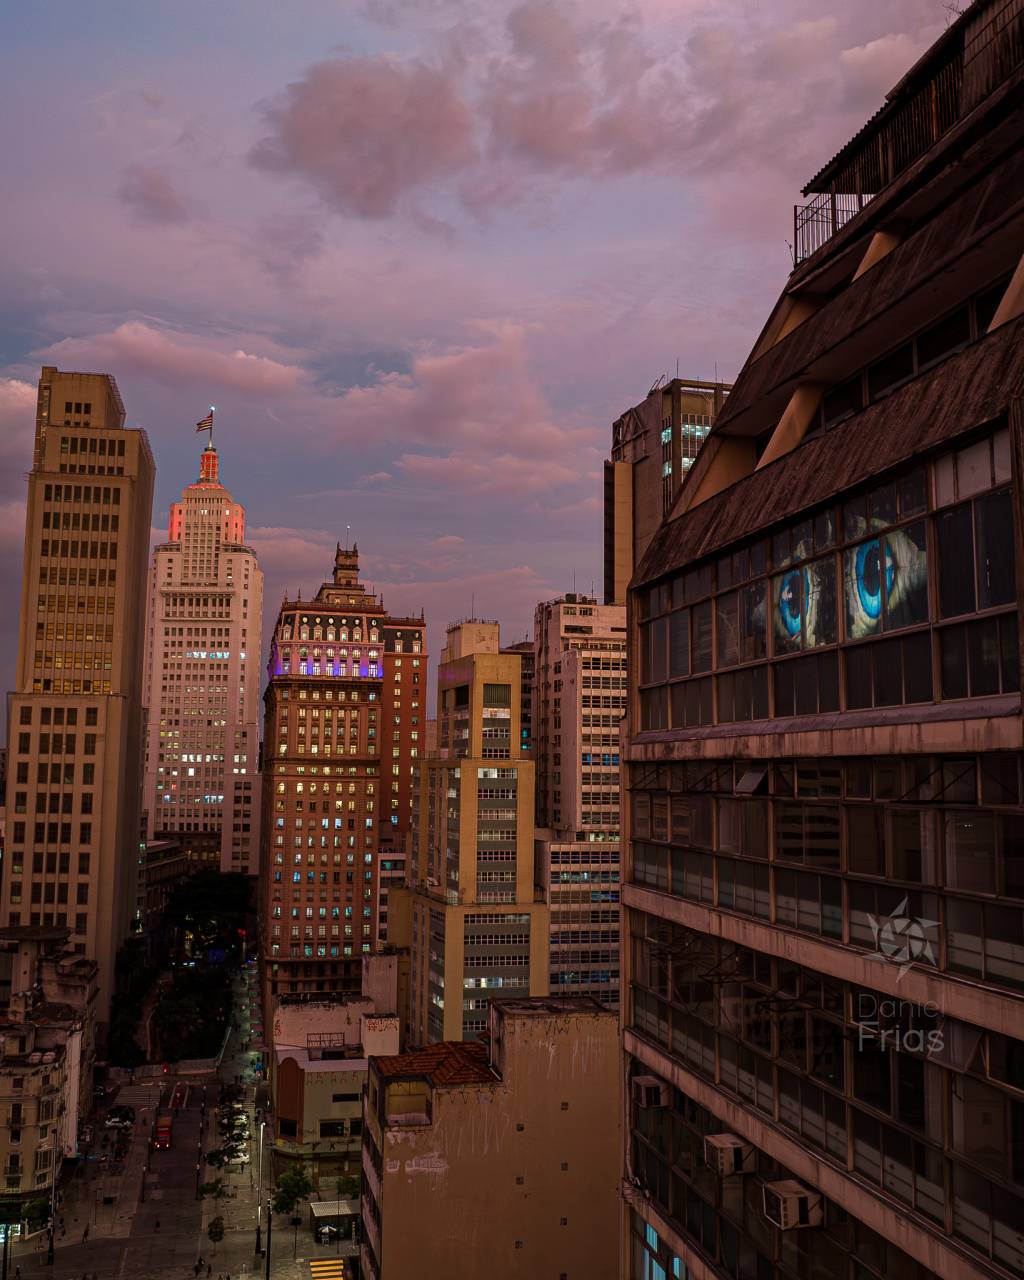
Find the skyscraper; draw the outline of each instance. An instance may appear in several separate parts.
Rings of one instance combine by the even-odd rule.
[[[571,593],[537,605],[534,623],[534,723],[537,782],[536,872],[550,910],[550,985],[554,995],[589,995],[613,1007],[618,1002],[619,964],[620,783],[619,729],[626,702],[626,631],[624,606],[599,605],[592,597]]]
[[[179,836],[190,861],[255,875],[258,865],[260,801],[258,790],[259,737],[258,708],[261,655],[263,576],[252,548],[245,545],[245,510],[220,483],[218,453],[211,443],[200,456],[200,476],[170,508],[167,541],[154,549],[150,571],[145,686],[147,695],[148,723],[144,801],[147,837]]]
[[[450,625],[438,672],[437,714],[438,753],[422,764],[417,863],[412,876],[410,1041],[415,1044],[476,1038],[486,1027],[488,1002],[494,996],[547,994],[547,912],[534,891],[534,763],[522,749],[522,653],[500,650],[499,624],[472,619]]]
[[[729,384],[675,378],[665,382],[660,378],[642,402],[628,409],[613,423],[611,457],[604,465],[604,603],[624,605],[627,585],[659,524],[667,514],[731,389]]]
[[[630,842],[623,896],[629,922],[622,983],[629,1128],[624,1175],[631,1278],[667,1275],[975,1280],[1024,1274],[1024,786],[1021,726],[1021,653],[1024,343],[1024,18],[1020,4],[976,0],[887,96],[884,105],[808,185],[796,219],[796,266],[668,518],[653,538],[630,589],[631,682],[627,755]]]
[[[26,528],[16,686],[9,698],[7,863],[0,893],[0,924],[69,927],[73,949],[98,961],[98,1022],[108,1020],[117,950],[128,932],[135,903],[142,755],[142,673],[146,571],[155,466],[144,430],[124,428],[125,411],[113,376],[67,372],[42,368],[38,394],[33,464],[28,480]]]
[[[418,756],[426,685],[424,618],[390,617],[379,598],[359,581],[358,550],[337,548],[333,574],[310,601],[283,601],[271,646],[265,702],[260,881],[260,922],[266,1008],[275,995],[360,990],[360,957],[377,946],[381,848],[401,841],[410,811],[410,778]]]

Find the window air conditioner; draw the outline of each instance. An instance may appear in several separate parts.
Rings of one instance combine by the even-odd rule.
[[[763,1184],[763,1210],[766,1217],[782,1230],[820,1226],[823,1220],[823,1202],[820,1194],[807,1188],[796,1179]]]
[[[704,1140],[704,1156],[706,1164],[722,1176],[753,1172],[755,1167],[755,1147],[735,1135],[724,1133],[706,1136]]]
[[[632,1082],[632,1094],[634,1103],[641,1108],[654,1108],[667,1106],[669,1099],[669,1086],[654,1076],[650,1075],[635,1076]]]

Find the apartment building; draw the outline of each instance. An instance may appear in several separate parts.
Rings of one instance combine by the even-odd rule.
[[[625,605],[627,586],[655,532],[670,509],[731,388],[730,384],[678,378],[659,378],[643,401],[625,411],[612,425],[611,458],[604,463],[604,596],[606,605]]]
[[[400,1056],[371,1058],[364,1114],[361,1274],[374,1280],[397,1280],[418,1274],[489,1277],[502,1280],[530,1275],[611,1280],[618,1275],[618,1158],[621,1129],[614,1104],[619,1082],[618,1028],[615,1015],[587,997],[555,999],[508,999],[489,1006],[487,1043],[442,1042]]]
[[[253,549],[245,544],[245,512],[219,480],[219,455],[211,443],[201,452],[199,480],[183,489],[181,501],[171,504],[167,540],[154,549],[150,571],[145,680],[148,715],[144,800],[147,840],[179,839],[190,862],[255,876],[258,865],[260,801],[259,792],[259,694],[262,636],[263,576]]]
[[[630,841],[623,894],[629,933],[622,991],[629,1133],[623,1179],[628,1276],[987,1280],[1024,1275],[1024,913],[1020,615],[1024,494],[1024,17],[1019,4],[976,0],[899,82],[878,112],[808,185],[796,219],[796,267],[634,579],[629,606],[631,682],[626,760]]]
[[[522,653],[501,650],[498,623],[472,619],[450,625],[438,670],[437,709],[437,755],[422,761],[417,860],[412,880],[410,1041],[414,1045],[476,1037],[485,1030],[491,998],[547,993],[547,911],[534,886],[534,763],[522,748]]]
[[[125,427],[125,411],[114,379],[106,374],[62,372],[45,365],[40,375],[32,467],[29,474],[16,684],[8,699],[8,756],[7,863],[0,892],[0,925],[68,927],[73,948],[99,963],[98,1021],[108,1021],[117,949],[129,932],[134,911],[142,769],[142,663],[154,465],[145,431]]]
[[[550,930],[549,968],[551,990],[556,994],[588,994],[611,1006],[617,1005],[619,978],[620,774],[619,729],[627,698],[625,607],[598,604],[593,597],[572,593],[536,606],[534,624],[534,692],[537,786],[536,878],[549,908]]]
[[[360,990],[360,959],[379,946],[381,848],[403,839],[411,810],[410,775],[418,760],[426,681],[424,618],[392,617],[359,579],[358,550],[337,548],[332,580],[323,584],[312,599],[283,601],[271,646],[265,702],[261,837],[260,920],[264,1010],[267,1017],[277,995]]]

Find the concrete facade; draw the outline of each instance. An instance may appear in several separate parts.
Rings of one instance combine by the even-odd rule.
[[[16,686],[8,701],[8,754],[11,784],[8,792],[7,865],[0,890],[0,922],[5,926],[51,925],[70,929],[74,949],[99,963],[98,1020],[108,1021],[117,949],[129,932],[135,907],[142,758],[142,678],[146,572],[155,467],[144,431],[124,428],[124,408],[112,376],[65,372],[44,366],[39,383],[33,465],[29,476]]]
[[[201,454],[199,479],[184,489],[180,502],[171,504],[167,540],[154,549],[150,571],[145,680],[148,714],[144,802],[147,840],[179,837],[191,863],[215,865],[224,871],[255,875],[258,868],[260,802],[259,791],[259,691],[262,644],[263,575],[253,550],[245,544],[245,512],[219,480],[219,456],[211,444]]]
[[[626,702],[626,608],[599,604],[593,598],[573,593],[536,606],[534,626],[534,728],[538,783],[536,859],[537,878],[550,911],[550,986],[554,994],[588,994],[614,1007],[618,1001],[619,971],[620,775],[619,729]]]
[[[1020,271],[1024,210],[1024,21],[1017,6],[979,0],[954,21],[865,126],[807,186],[810,203],[797,211],[798,264],[676,499],[635,572],[629,595],[630,693],[627,716],[622,1015],[625,1059],[624,1274],[634,1280],[655,1276],[986,1280],[1024,1274],[1024,901],[1020,606],[1024,597],[1024,314],[1012,283]]]
[[[618,1192],[616,1175],[620,1135],[616,1108],[619,1068],[616,1016],[587,998],[499,1000],[490,1006],[487,1043],[441,1043],[397,1058],[372,1058],[364,1112],[362,1274],[374,1280],[402,1280],[419,1275],[486,1276],[499,1280],[527,1275],[588,1277],[609,1280],[617,1276]]]
[[[422,763],[417,863],[412,879],[410,1044],[476,1037],[485,1029],[489,1001],[496,995],[547,993],[547,909],[536,896],[534,878],[534,762],[522,750],[522,654],[501,650],[498,624],[473,620],[451,625],[438,672],[438,754]]]

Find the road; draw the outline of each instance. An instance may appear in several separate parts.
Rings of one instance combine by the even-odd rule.
[[[45,1238],[14,1245],[8,1275],[13,1279],[16,1265],[21,1267],[22,1280],[80,1280],[95,1273],[97,1280],[191,1280],[198,1256],[206,1258],[213,1280],[263,1280],[267,1258],[255,1255],[257,1152],[254,1141],[250,1166],[218,1170],[201,1163],[198,1181],[210,1182],[220,1175],[229,1187],[229,1197],[218,1204],[196,1198],[198,1156],[218,1146],[214,1112],[221,1083],[243,1082],[251,1120],[255,1082],[250,1056],[240,1046],[251,1033],[249,1016],[256,978],[250,970],[235,985],[236,1026],[220,1071],[203,1076],[165,1076],[162,1081],[122,1087],[115,1101],[136,1108],[136,1122],[123,1172],[90,1172],[75,1177],[64,1191],[58,1218],[65,1224],[56,1241],[54,1265],[47,1267]],[[317,1246],[303,1223],[296,1235],[283,1217],[273,1224],[271,1280],[336,1280],[329,1272],[311,1269],[310,1262],[340,1262],[345,1249]],[[169,1150],[149,1151],[149,1138],[157,1109],[175,1110],[172,1143]],[[225,1239],[214,1247],[205,1230],[215,1215],[225,1219]],[[269,1175],[269,1149],[263,1167]],[[261,1215],[265,1242],[266,1212]]]

